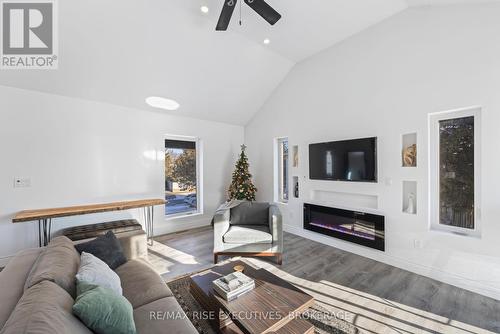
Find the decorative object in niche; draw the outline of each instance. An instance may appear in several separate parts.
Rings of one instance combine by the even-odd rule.
[[[413,193],[409,193],[408,196],[408,204],[406,209],[405,210],[406,213],[410,214],[414,214],[416,213],[415,206],[415,194]]]
[[[406,147],[403,151],[403,166],[406,167],[416,167],[417,146],[416,144],[415,144],[412,145],[408,147]]]
[[[403,181],[402,206],[402,212],[407,214],[416,215],[418,210],[417,203],[417,181]]]
[[[298,151],[298,147],[299,146],[295,145],[293,147],[293,167],[298,167],[299,163]]]
[[[295,198],[299,198],[299,178],[298,176],[294,176],[293,179],[293,193]]]
[[[402,167],[417,167],[417,133],[410,133],[402,135]]]

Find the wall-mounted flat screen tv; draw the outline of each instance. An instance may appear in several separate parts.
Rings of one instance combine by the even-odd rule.
[[[377,182],[377,137],[339,141],[313,144],[309,144],[309,171],[310,179],[321,180],[349,181],[360,182]]]

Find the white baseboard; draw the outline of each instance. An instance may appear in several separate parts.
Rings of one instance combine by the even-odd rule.
[[[333,246],[333,241],[328,237],[320,234],[305,230],[301,228],[285,224],[284,229],[285,231],[320,243],[347,251],[362,256],[400,268],[420,275],[424,276],[480,294],[495,299],[500,300],[500,290],[496,287],[472,280],[440,269],[411,262],[405,259],[392,256],[382,253],[372,256],[368,254],[357,252],[353,247],[345,246],[341,243],[336,243]]]
[[[160,225],[161,224],[155,224],[154,233],[157,236],[187,230],[207,226],[211,225],[209,220],[207,223],[207,219],[198,219],[191,221],[176,221],[178,220],[168,221]]]

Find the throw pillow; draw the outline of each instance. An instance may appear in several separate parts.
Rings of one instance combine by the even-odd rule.
[[[117,294],[122,295],[122,290],[120,278],[114,271],[110,269],[108,265],[93,255],[82,251],[80,263],[80,266],[76,275],[77,283],[77,296],[81,290],[80,283],[82,281],[108,288],[116,292]]]
[[[262,202],[243,202],[230,210],[230,221],[231,225],[264,225],[268,226],[269,222],[269,204]]]
[[[112,231],[108,231],[105,235],[100,236],[93,240],[83,243],[75,245],[75,247],[79,253],[85,252],[90,253],[97,257],[106,263],[111,269],[115,269],[126,262],[127,260],[125,256],[119,240],[116,237]]]
[[[72,309],[74,314],[90,329],[97,334],[135,334],[136,330],[133,315],[133,308],[126,298],[105,287],[94,285],[87,282],[79,281],[78,284],[80,287],[81,294],[79,294]]]

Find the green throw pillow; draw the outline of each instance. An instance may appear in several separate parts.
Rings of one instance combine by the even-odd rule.
[[[119,295],[110,289],[88,283],[84,281],[77,281],[77,286],[78,296],[73,307],[73,313],[90,329],[97,334],[135,334],[136,330],[133,318],[133,309],[131,305],[125,297]]]

